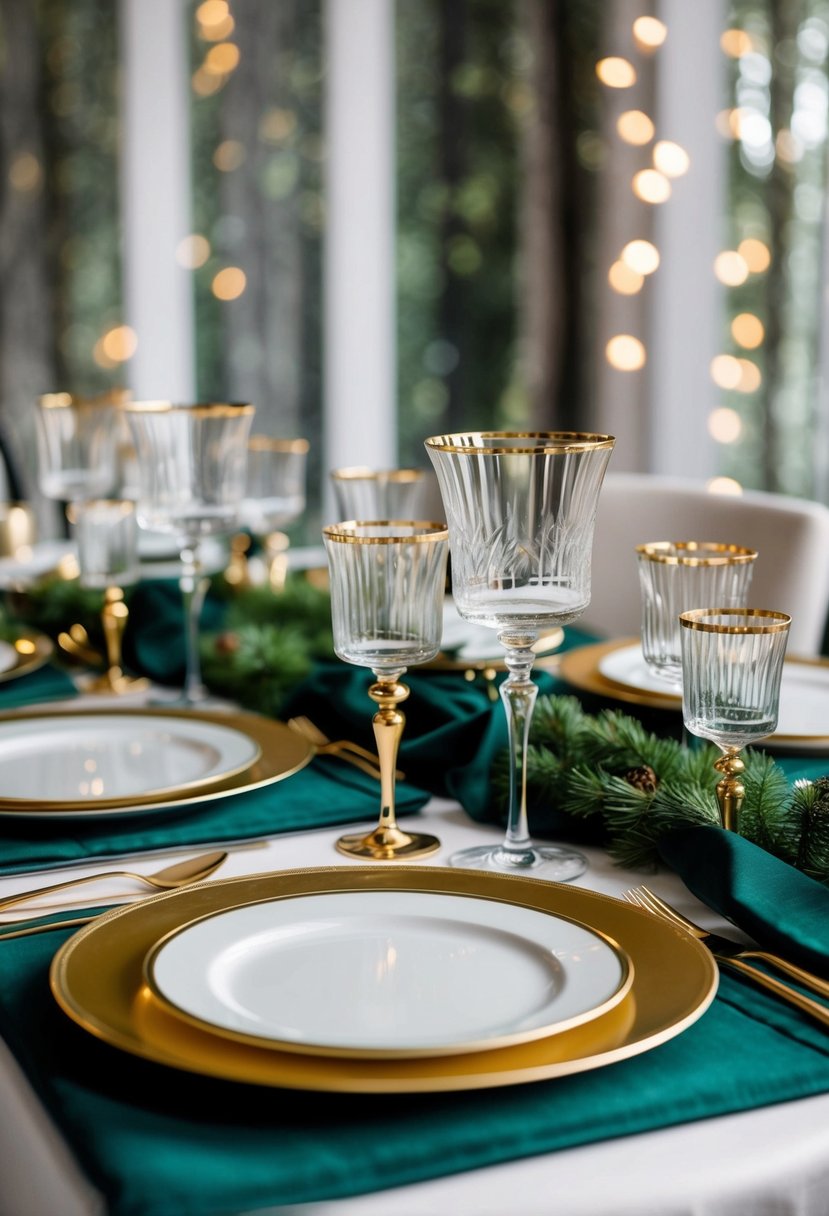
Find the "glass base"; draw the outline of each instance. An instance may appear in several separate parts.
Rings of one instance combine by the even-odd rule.
[[[157,692],[148,703],[150,707],[175,709],[179,708],[206,709],[211,708],[211,703],[218,704],[220,699],[214,698],[205,685],[199,685],[192,689],[186,690],[182,689],[178,690],[170,689],[169,694]]]
[[[338,851],[348,856],[381,861],[390,861],[428,855],[440,849],[440,842],[436,837],[425,834],[412,834],[404,832],[399,829],[379,826],[368,834],[363,833],[349,834],[338,839],[335,844]]]
[[[449,865],[454,867],[478,869],[561,882],[571,881],[585,872],[588,867],[587,859],[577,851],[554,845],[545,846],[531,845],[524,849],[508,849],[500,846],[480,846],[463,850],[450,856]]]

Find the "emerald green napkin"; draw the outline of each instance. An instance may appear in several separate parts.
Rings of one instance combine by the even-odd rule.
[[[182,594],[177,582],[173,580],[147,580],[138,584],[130,593],[130,616],[123,640],[123,655],[126,668],[147,676],[158,683],[180,685],[185,676],[185,623]],[[220,628],[227,608],[221,601],[208,594],[200,615],[200,629],[205,632]]]
[[[690,827],[671,830],[660,842],[660,854],[701,901],[737,925],[762,946],[829,978],[829,889],[763,849],[735,834],[716,827]]]
[[[376,818],[379,810],[379,782],[335,759],[321,758],[293,776],[255,791],[195,804],[188,808],[87,819],[0,819],[0,875],[97,858],[165,848],[270,836],[278,833]],[[405,783],[398,783],[396,809],[401,816],[418,810],[428,799],[428,794]]]
[[[499,1162],[822,1093],[829,1089],[829,1036],[782,1003],[724,974],[718,998],[702,1018],[679,1037],[643,1055],[601,1069],[556,1080],[478,1092],[436,1095],[369,1096],[286,1092],[189,1076],[119,1053],[75,1026],[60,1012],[47,987],[50,957],[70,931],[56,931],[44,936],[0,942],[0,1030],[91,1181],[104,1193],[109,1216],[208,1216],[371,1192]]]
[[[32,673],[0,684],[0,712],[33,705],[37,703],[77,696],[77,690],[70,677],[57,667],[48,664]]]

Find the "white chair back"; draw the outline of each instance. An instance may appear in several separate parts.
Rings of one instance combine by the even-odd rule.
[[[750,606],[782,610],[792,615],[788,653],[809,656],[819,655],[829,609],[829,508],[814,502],[766,492],[746,491],[740,496],[713,495],[700,483],[647,474],[609,473],[600,496],[593,553],[591,604],[579,623],[592,632],[612,638],[639,635],[641,614],[636,545],[665,539],[728,542],[757,549],[758,554],[748,598]]]

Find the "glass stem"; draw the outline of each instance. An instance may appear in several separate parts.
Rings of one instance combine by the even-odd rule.
[[[538,691],[536,684],[530,678],[535,655],[531,648],[536,636],[506,638],[499,633],[499,639],[506,650],[505,661],[509,674],[499,690],[506,712],[508,731],[509,761],[509,799],[508,822],[503,851],[520,860],[519,854],[531,854],[532,850],[528,827],[526,788],[526,769],[529,728]]]
[[[202,683],[199,653],[199,622],[207,588],[207,580],[203,578],[198,542],[188,542],[181,551],[182,571],[179,582],[183,601],[185,621],[185,652],[186,670],[183,693],[185,702],[196,702],[205,698],[206,691]]]
[[[372,720],[381,774],[381,809],[378,827],[381,832],[395,832],[397,828],[395,809],[395,774],[399,747],[405,724],[405,716],[397,706],[409,696],[409,687],[399,682],[398,677],[403,674],[402,670],[392,673],[377,674],[377,682],[370,687],[369,695],[379,707]]]

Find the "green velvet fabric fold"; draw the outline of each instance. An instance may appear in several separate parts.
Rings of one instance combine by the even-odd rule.
[[[48,664],[32,673],[0,684],[0,712],[29,707],[48,701],[77,697],[77,689],[68,674],[51,664]]]

